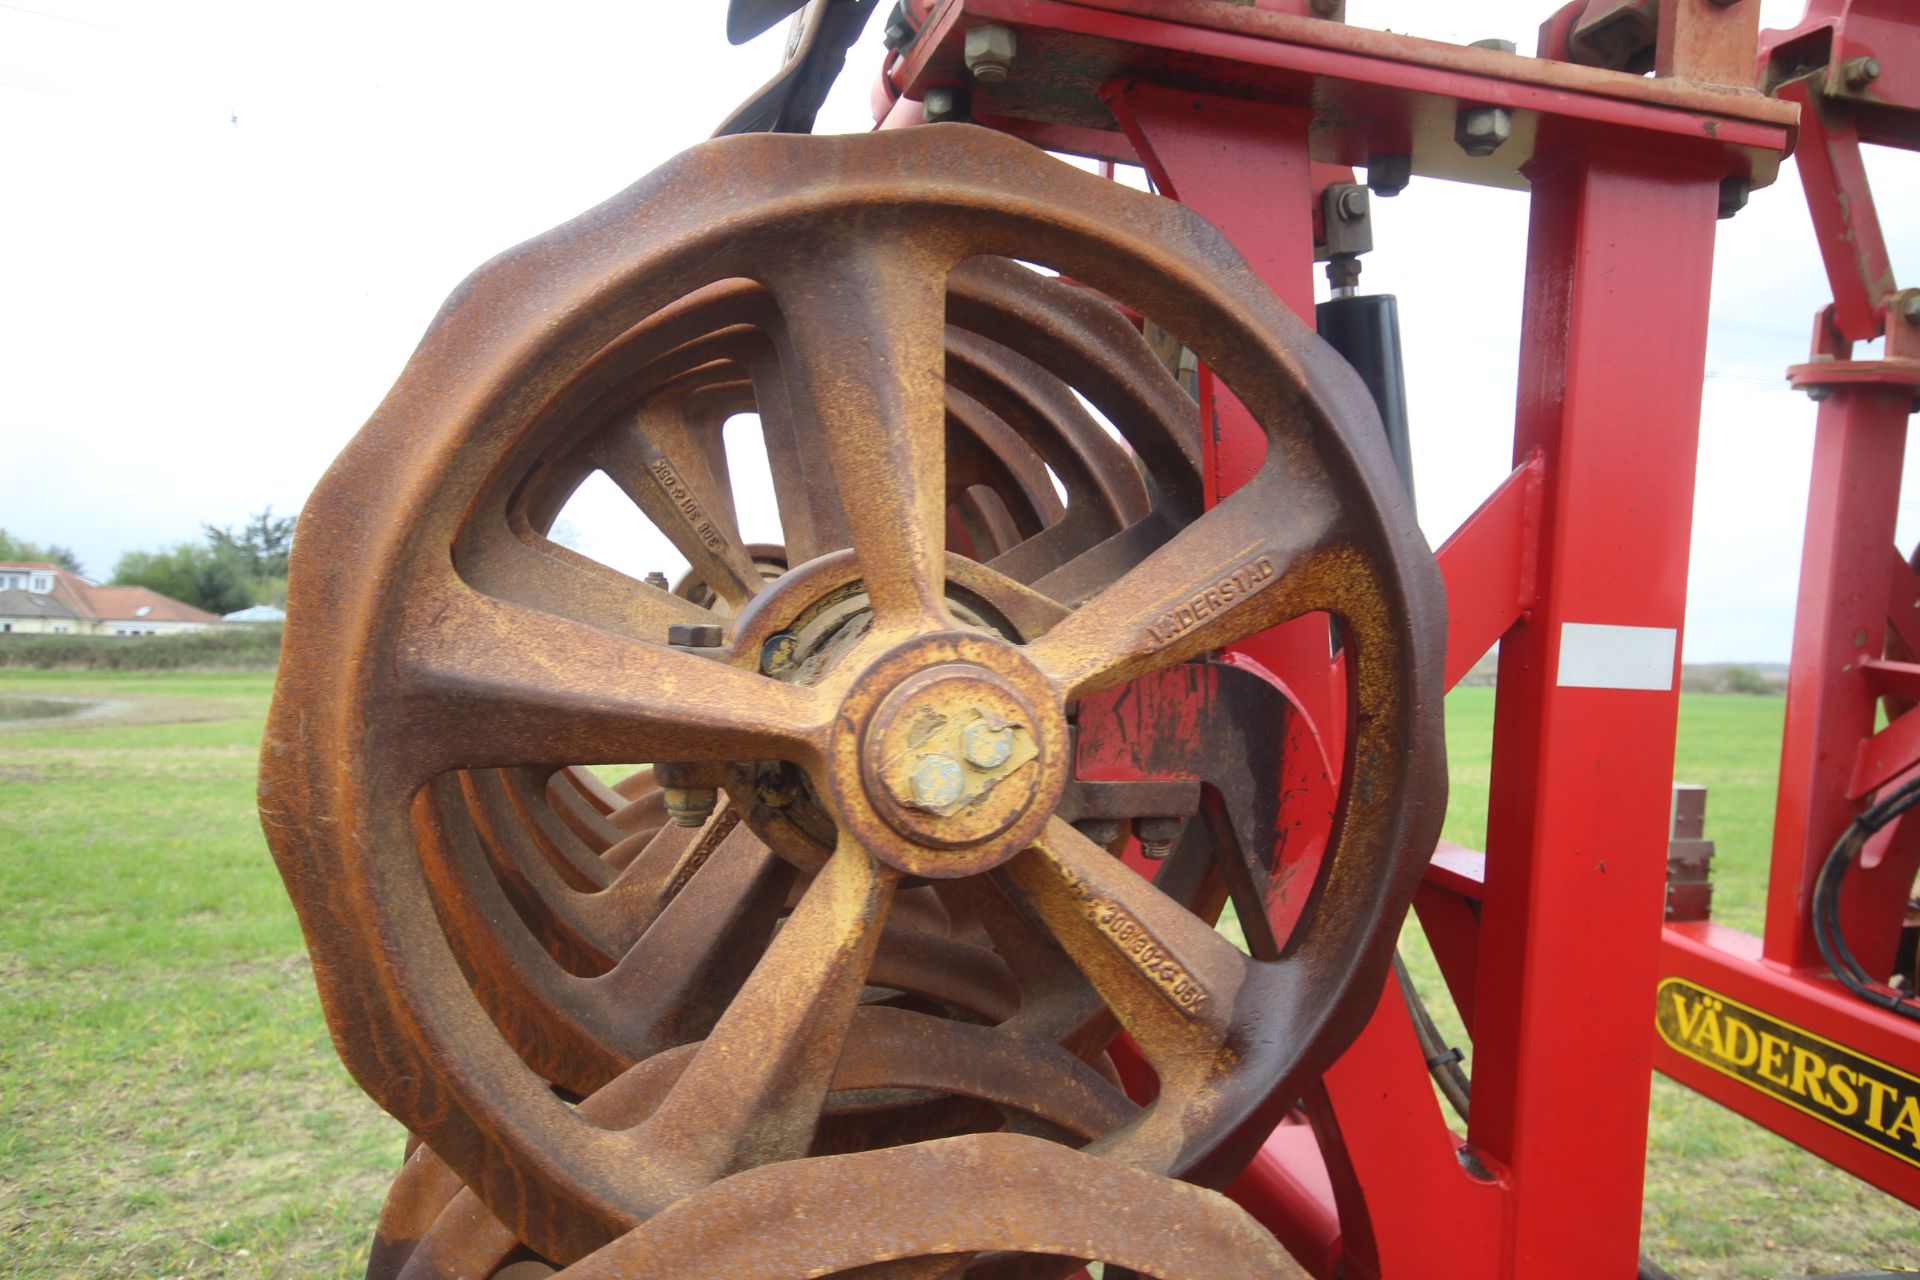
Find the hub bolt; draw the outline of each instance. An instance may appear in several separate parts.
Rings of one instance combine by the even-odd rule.
[[[1012,728],[1005,726],[994,726],[984,723],[976,723],[967,728],[963,736],[964,753],[968,762],[981,769],[992,769],[1002,764],[1011,756],[1014,744]]]
[[[947,808],[960,799],[964,789],[964,778],[961,765],[950,757],[942,754],[932,754],[923,758],[915,768],[909,780],[915,803],[928,809],[937,810]]]
[[[675,825],[684,828],[697,828],[702,826],[715,809],[717,802],[717,790],[709,788],[672,787],[663,787],[663,797],[667,813]]]

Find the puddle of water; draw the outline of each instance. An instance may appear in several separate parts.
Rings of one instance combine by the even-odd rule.
[[[50,719],[77,715],[91,710],[100,705],[88,700],[17,696],[0,696],[0,722],[23,720]]]

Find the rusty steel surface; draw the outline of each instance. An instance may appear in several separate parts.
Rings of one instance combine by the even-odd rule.
[[[1198,216],[983,131],[956,126],[855,138],[735,137],[700,146],[578,220],[491,262],[450,299],[387,399],[315,491],[294,556],[288,638],[261,763],[261,818],[303,925],[335,1045],[358,1082],[419,1140],[383,1211],[369,1275],[1063,1275],[1088,1259],[1164,1277],[1287,1274],[1279,1247],[1221,1196],[1280,1115],[1364,1022],[1444,808],[1441,589],[1362,387]],[[1211,677],[1191,758],[1132,752],[1151,780],[1094,796],[1075,768],[1139,727],[1112,709],[1128,690],[1205,670],[1220,645],[1312,611],[1340,619],[1354,710],[1341,790],[1282,803],[1288,768],[1326,769],[1303,739],[1250,746],[1283,708],[1226,667]],[[1194,406],[1110,299],[1178,334],[1247,403],[1268,439],[1265,463],[1244,490],[1204,511]],[[547,537],[567,497],[595,470],[609,475],[693,566],[677,585],[636,582]],[[753,548],[742,539],[720,426],[740,411],[759,415],[785,543]],[[1153,883],[1065,818],[1092,802],[1167,831]],[[1107,1050],[1123,1029],[1158,1083],[1130,1098]],[[1250,957],[1211,927],[1227,898],[1258,918]],[[1275,835],[1291,820],[1326,835],[1314,845]]]

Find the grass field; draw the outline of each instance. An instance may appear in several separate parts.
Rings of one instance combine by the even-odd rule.
[[[1920,1268],[1920,1213],[1656,1074],[1654,1084],[1642,1243],[1645,1254],[1684,1280],[1758,1280],[1896,1266]],[[1714,918],[1755,933],[1762,927],[1784,700],[1779,698],[1697,694],[1682,696],[1676,758],[1676,779],[1709,787],[1706,833],[1714,842]],[[1491,689],[1462,687],[1448,698],[1448,733],[1452,789],[1445,837],[1471,847],[1484,848],[1493,702]],[[1408,931],[1408,962],[1425,997],[1444,999],[1444,987],[1415,930]],[[1460,1034],[1451,1007],[1436,1011],[1450,1035]]]
[[[319,1277],[358,1275],[381,1194],[400,1157],[401,1135],[348,1081],[325,1036],[295,925],[252,814],[254,760],[269,687],[268,675],[0,672],[0,696],[89,697],[116,704],[95,720],[0,726],[0,1077],[0,1276]],[[1644,1249],[1684,1280],[1784,1276],[1920,1261],[1920,1216],[1663,1080],[1656,1083]],[[1747,928],[1759,924],[1780,703],[1772,699],[1698,696],[1683,700],[1680,776],[1710,785],[1709,833],[1718,843],[1716,904],[1722,919]],[[1491,693],[1469,688],[1449,700],[1455,786],[1448,836],[1478,845],[1484,828]]]

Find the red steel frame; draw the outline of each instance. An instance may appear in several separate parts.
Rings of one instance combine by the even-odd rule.
[[[1920,1077],[1920,1025],[1874,1008],[1844,991],[1828,973],[1811,930],[1811,893],[1826,856],[1876,789],[1911,776],[1920,762],[1920,718],[1911,711],[1920,677],[1920,578],[1893,543],[1908,419],[1920,394],[1920,322],[1920,291],[1897,292],[1861,156],[1863,141],[1920,149],[1920,15],[1907,0],[1814,0],[1798,28],[1768,34],[1760,66],[1782,97],[1802,105],[1799,168],[1835,300],[1816,317],[1812,360],[1791,370],[1792,382],[1820,398],[1781,763],[1765,933],[1761,939],[1706,921],[1668,924],[1662,948],[1662,974],[1696,983],[1833,1042]],[[1658,1069],[1911,1204],[1920,1206],[1920,1143],[1904,1162],[1800,1107],[1739,1082],[1661,1042],[1655,1048]],[[1890,974],[1920,855],[1920,812],[1900,819],[1868,845],[1839,899],[1842,930],[1869,973]],[[1881,358],[1854,361],[1853,344],[1885,335]],[[1876,733],[1876,715],[1884,698],[1891,723]],[[1870,58],[1874,75],[1848,78]]]
[[[1318,1275],[1599,1280],[1635,1272],[1658,978],[1685,974],[1889,1061],[1916,1063],[1920,1036],[1811,975],[1805,897],[1820,855],[1852,814],[1866,785],[1920,764],[1920,718],[1898,720],[1855,765],[1878,691],[1892,682],[1920,699],[1920,666],[1894,661],[1835,675],[1838,654],[1881,659],[1888,625],[1920,656],[1914,573],[1888,552],[1907,402],[1869,371],[1833,388],[1822,409],[1766,953],[1712,925],[1660,928],[1692,501],[1714,231],[1725,179],[1765,186],[1796,138],[1796,104],[1753,91],[1759,0],[1663,0],[1654,78],[1350,28],[1299,0],[921,0],[919,37],[889,61],[877,96],[888,127],[918,123],[928,89],[966,86],[964,32],[982,22],[1013,28],[1020,44],[1012,76],[973,97],[971,119],[1058,151],[1144,166],[1160,191],[1206,214],[1300,315],[1313,317],[1313,200],[1334,167],[1410,155],[1413,172],[1532,192],[1514,472],[1438,552],[1450,592],[1448,683],[1501,642],[1487,853],[1442,847],[1415,906],[1476,1046],[1472,1122],[1462,1138],[1439,1110],[1404,1002],[1390,985],[1370,1024],[1304,1108],[1312,1123],[1284,1123],[1232,1190]],[[1322,625],[1304,620],[1245,647],[1294,692],[1325,740],[1344,721]],[[1202,376],[1203,436],[1211,493],[1229,493],[1256,464],[1261,437],[1232,397]],[[1833,1155],[1833,1130],[1796,1114],[1768,1115],[1662,1050],[1659,1067],[1916,1202],[1912,1168],[1878,1168]],[[1838,335],[1861,339],[1860,315],[1882,315],[1891,281],[1875,231],[1833,252],[1868,273],[1864,289],[1836,294]],[[1862,938],[1920,840],[1895,833],[1880,871],[1857,876],[1847,907]],[[1509,110],[1513,135],[1492,157],[1468,158],[1453,141],[1456,112],[1477,104]],[[1878,124],[1813,118],[1806,150],[1843,174]],[[1883,31],[1882,62],[1920,76],[1920,62]],[[1885,11],[1908,0],[1815,0],[1817,8]],[[1815,208],[1824,243],[1837,244],[1847,211]],[[1827,344],[1822,372],[1837,379],[1849,352]]]

